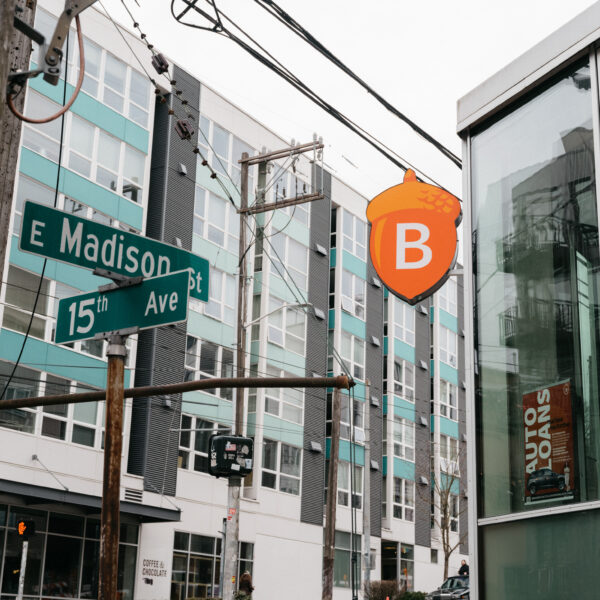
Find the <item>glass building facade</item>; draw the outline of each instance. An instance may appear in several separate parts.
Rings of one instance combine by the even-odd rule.
[[[464,141],[467,216],[465,242],[468,276],[466,306],[474,311],[470,329],[471,399],[469,432],[476,437],[470,457],[471,483],[472,567],[476,571],[472,598],[490,600],[513,597],[552,600],[595,597],[599,582],[597,566],[600,553],[596,540],[600,527],[600,411],[598,355],[600,348],[598,197],[596,186],[599,141],[598,70],[596,51],[592,49],[590,20],[600,15],[599,3],[477,89],[459,101],[459,131]]]

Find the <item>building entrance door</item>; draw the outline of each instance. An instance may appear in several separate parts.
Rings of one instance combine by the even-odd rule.
[[[398,543],[393,541],[383,540],[382,538],[381,545],[381,580],[398,580]]]

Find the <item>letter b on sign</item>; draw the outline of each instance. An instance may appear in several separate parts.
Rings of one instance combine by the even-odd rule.
[[[430,247],[424,243],[430,238],[430,230],[425,224],[419,223],[397,223],[396,254],[396,269],[419,269],[425,267],[431,262],[432,256],[432,251]],[[421,259],[414,261],[407,260],[407,249],[414,249],[420,251],[421,255]],[[407,241],[408,231],[416,231],[419,235],[418,239],[413,241]]]

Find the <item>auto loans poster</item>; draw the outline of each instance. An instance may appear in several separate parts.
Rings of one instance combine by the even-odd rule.
[[[523,395],[524,450],[525,454],[525,498],[527,502],[572,496],[574,491],[575,473],[575,466],[573,450],[573,426],[572,417],[571,386],[569,380],[530,392]]]

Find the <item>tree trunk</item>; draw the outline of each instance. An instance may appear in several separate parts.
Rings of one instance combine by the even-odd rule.
[[[9,235],[9,226],[19,146],[21,134],[21,122],[6,108],[6,85],[8,73],[17,70],[27,70],[31,51],[31,41],[13,27],[13,18],[15,14],[15,6],[23,7],[23,12],[19,13],[19,18],[33,26],[36,4],[36,0],[0,0],[0,7],[0,194],[0,282],[5,280],[4,266]],[[23,110],[25,94],[23,90],[15,100],[15,104],[19,112]]]

